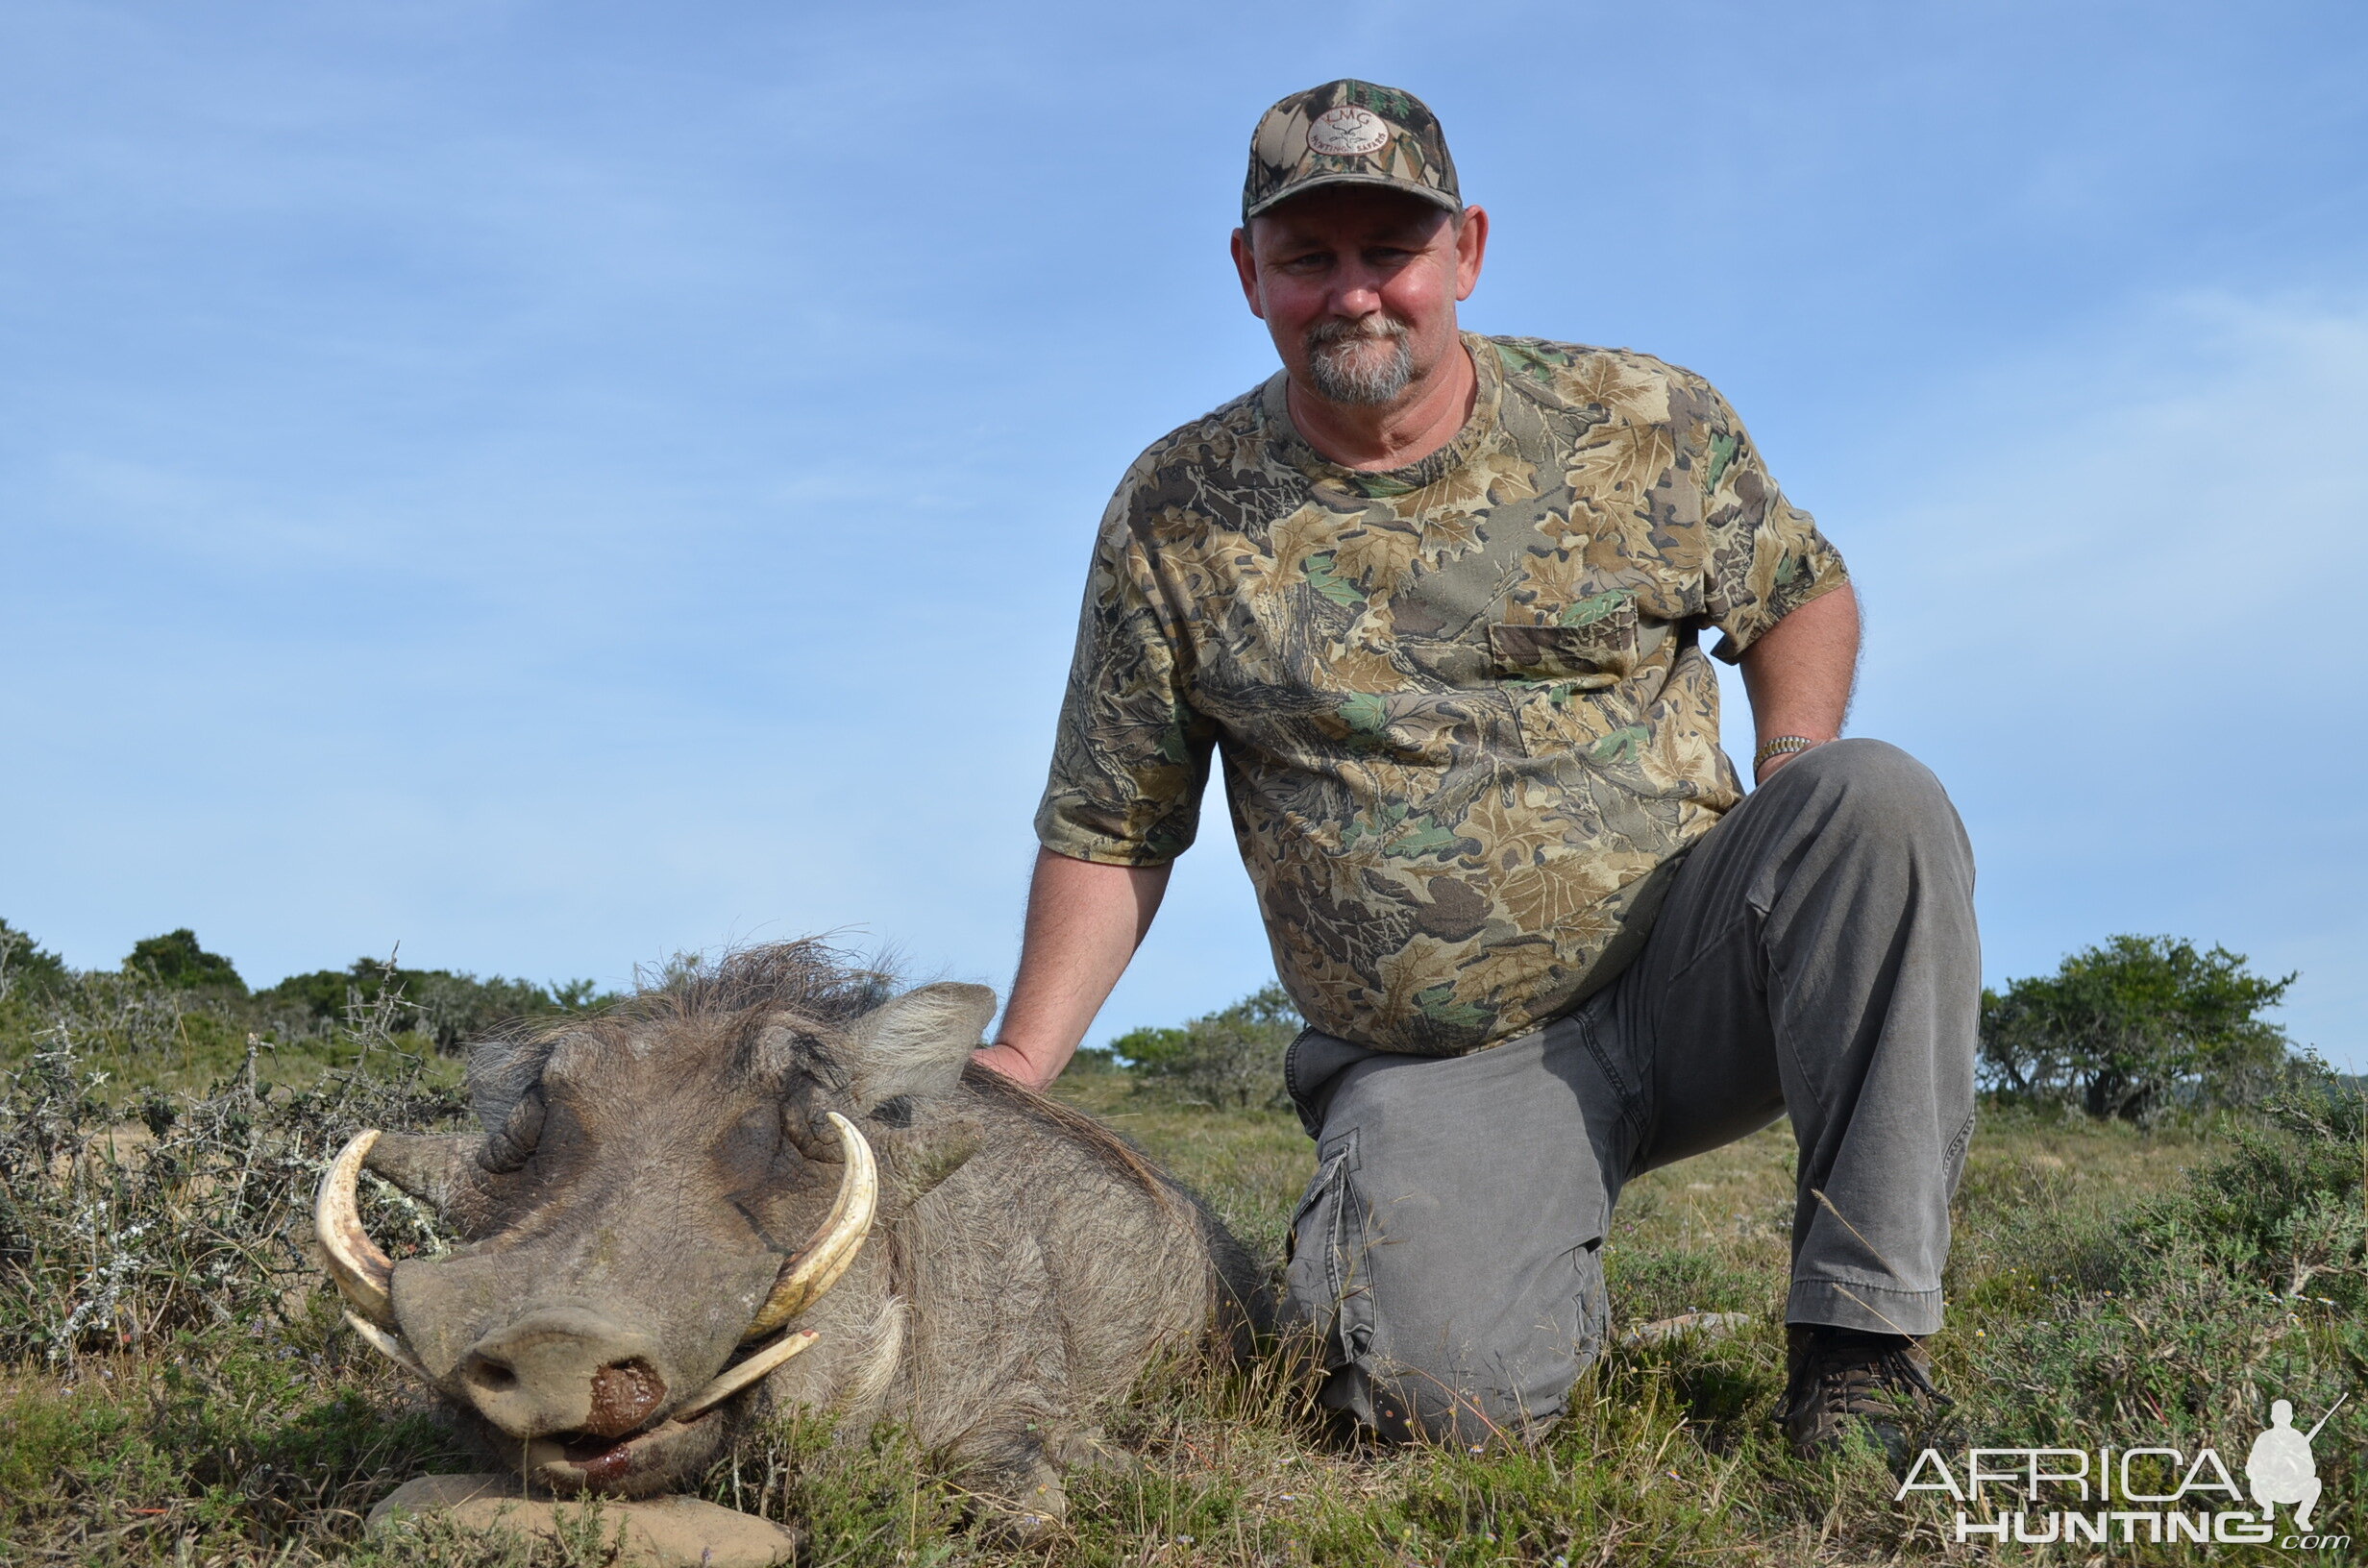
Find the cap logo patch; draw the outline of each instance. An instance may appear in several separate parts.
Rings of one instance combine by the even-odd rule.
[[[1315,119],[1308,128],[1308,146],[1319,155],[1334,157],[1355,157],[1370,154],[1382,148],[1390,139],[1387,124],[1372,112],[1352,105],[1337,105]]]

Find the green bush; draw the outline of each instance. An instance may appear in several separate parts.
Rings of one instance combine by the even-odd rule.
[[[1282,986],[1271,983],[1227,1008],[1191,1020],[1181,1028],[1140,1029],[1112,1041],[1110,1050],[1131,1063],[1140,1089],[1222,1109],[1281,1109],[1289,1104],[1282,1074],[1283,1055],[1304,1024]]]
[[[1095,1077],[1111,1075],[1122,1071],[1118,1056],[1111,1047],[1079,1047],[1064,1069],[1066,1075]]]
[[[1113,1060],[1139,1069],[1149,1069],[1153,1065],[1170,1061],[1186,1046],[1189,1037],[1185,1029],[1172,1027],[1146,1026],[1114,1038],[1106,1048]]]
[[[2299,1410],[2326,1412],[2351,1388],[2368,1349],[2360,1310],[2368,1304],[2368,1222],[2362,1215],[2362,1159],[2368,1156],[2368,1116],[2358,1094],[2321,1083],[2279,1095],[2257,1113],[2232,1113],[2215,1119],[2226,1151],[2188,1169],[2170,1187],[2125,1203],[2067,1204],[2065,1178],[2041,1172],[2016,1194],[1998,1191],[1985,1206],[2012,1219],[2010,1264],[1956,1292],[1944,1352],[1971,1363],[1956,1381],[1961,1423],[1981,1444],[2086,1447],[2143,1440],[2241,1456],[2265,1422],[2271,1397],[2290,1398]],[[2330,1509],[2350,1506],[2364,1479],[2356,1472],[2331,1478]],[[2360,1428],[2347,1412],[2321,1454],[2356,1442]]]
[[[2235,1123],[2230,1130],[2231,1152],[2193,1171],[2183,1193],[2155,1210],[2137,1234],[2162,1251],[2189,1242],[2230,1277],[2270,1288],[2282,1298],[2340,1307],[2356,1318],[2368,1306],[2368,1209],[2363,1209],[2363,1172],[2368,1164],[2368,1094],[2331,1081],[2280,1094],[2264,1107],[2266,1123]]]
[[[184,927],[162,935],[138,941],[121,967],[126,974],[150,976],[159,984],[178,990],[220,990],[243,996],[248,989],[229,959],[203,949],[191,928]]]
[[[63,984],[71,973],[60,956],[39,947],[29,935],[0,919],[0,1002],[16,993],[37,993]]]
[[[2297,975],[2273,980],[2251,971],[2244,957],[2217,946],[2204,953],[2183,939],[2123,935],[2067,957],[2056,975],[2012,980],[2004,995],[1985,991],[1980,1022],[1981,1064],[1990,1087],[2016,1098],[2077,1105],[2092,1117],[2141,1120],[2176,1105],[2202,1108],[2254,1103],[2279,1088],[2289,1076],[2293,1054],[2283,1030],[2257,1016],[2278,1005]]]
[[[341,1023],[354,1009],[376,1007],[389,994],[399,997],[404,1026],[430,1038],[441,1053],[454,1054],[468,1042],[513,1020],[599,1008],[615,999],[587,979],[543,986],[497,975],[481,980],[468,972],[404,968],[390,962],[362,958],[344,970],[327,969],[288,977],[259,994],[259,999],[290,1007],[324,1028]]]

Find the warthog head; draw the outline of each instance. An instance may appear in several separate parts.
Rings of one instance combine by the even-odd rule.
[[[315,1210],[320,1241],[356,1330],[470,1415],[505,1461],[548,1487],[640,1494],[693,1480],[751,1412],[748,1392],[819,1338],[860,1338],[862,1316],[815,1311],[858,1258],[867,1237],[964,1162],[978,1144],[950,1093],[995,1005],[984,987],[936,984],[890,998],[881,976],[839,968],[818,945],[796,943],[752,950],[597,1017],[476,1049],[470,1065],[471,1096],[485,1132],[455,1138],[357,1135],[323,1179]],[[391,1262],[362,1231],[355,1193],[365,1166],[432,1203],[469,1243],[447,1254]],[[821,1355],[813,1366],[852,1365],[861,1357]]]

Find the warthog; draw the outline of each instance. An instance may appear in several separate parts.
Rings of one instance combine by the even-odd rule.
[[[837,1409],[848,1426],[891,1418],[1021,1517],[1060,1515],[1062,1468],[1102,1453],[1094,1414],[1166,1352],[1227,1341],[1260,1314],[1254,1271],[1238,1243],[1172,1181],[1095,1122],[969,1064],[996,1000],[987,988],[939,983],[892,996],[880,975],[841,967],[823,946],[805,942],[749,950],[598,1017],[473,1050],[468,1080],[482,1137],[357,1136],[324,1178],[315,1215],[326,1258],[358,1333],[445,1394],[507,1469],[548,1489],[640,1496],[694,1482],[735,1434],[776,1409]],[[360,1228],[355,1184],[365,1167],[431,1204],[467,1241],[448,1254],[391,1262]]]

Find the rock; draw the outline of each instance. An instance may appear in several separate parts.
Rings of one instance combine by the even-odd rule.
[[[1632,1327],[1617,1337],[1622,1348],[1636,1349],[1665,1344],[1694,1335],[1718,1338],[1739,1332],[1753,1320],[1749,1313],[1702,1311],[1687,1313]]]
[[[769,1568],[791,1561],[799,1540],[795,1531],[762,1519],[694,1498],[675,1496],[629,1501],[599,1499],[598,1523],[602,1539],[614,1542],[623,1531],[621,1568]],[[421,1477],[404,1484],[370,1510],[368,1526],[375,1531],[401,1517],[440,1517],[470,1531],[505,1531],[556,1542],[562,1526],[580,1531],[595,1506],[589,1501],[523,1497],[515,1478],[481,1474]]]

